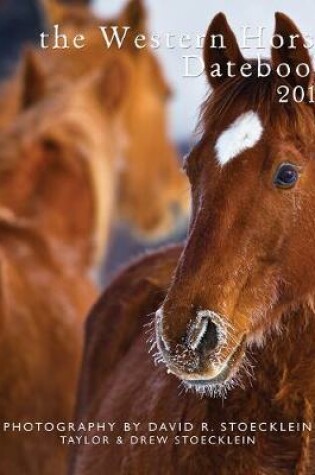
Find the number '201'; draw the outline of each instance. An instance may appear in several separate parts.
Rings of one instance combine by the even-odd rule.
[[[288,103],[291,98],[298,103],[305,101],[309,103],[315,103],[315,92],[313,86],[309,87],[307,92],[303,87],[299,85],[292,88],[286,85],[282,85],[277,88],[277,93],[280,97],[279,98],[279,103]]]

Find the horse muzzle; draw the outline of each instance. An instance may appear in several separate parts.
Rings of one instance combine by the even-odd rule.
[[[187,388],[195,389],[203,391],[203,388],[216,385],[221,385],[231,380],[238,370],[245,354],[246,338],[245,334],[236,335],[230,327],[226,319],[211,310],[202,310],[197,312],[197,317],[189,325],[185,337],[181,339],[181,343],[174,344],[169,342],[164,338],[163,327],[163,311],[161,308],[156,314],[156,338],[159,350],[168,373],[172,373],[182,381],[183,381]]]

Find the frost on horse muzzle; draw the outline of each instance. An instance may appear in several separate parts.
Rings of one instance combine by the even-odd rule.
[[[188,325],[186,334],[182,339],[181,343],[171,344],[165,339],[163,329],[163,307],[156,312],[156,339],[160,357],[167,368],[167,372],[175,375],[182,381],[188,389],[194,389],[199,392],[221,393],[223,388],[235,383],[235,377],[244,356],[245,346],[245,336],[236,337],[230,324],[227,319],[210,310],[198,310],[196,318],[191,320]]]

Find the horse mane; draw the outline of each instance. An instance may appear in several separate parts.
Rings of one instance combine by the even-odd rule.
[[[237,112],[237,116],[249,110],[254,110],[258,112],[265,126],[270,126],[276,129],[280,136],[284,136],[289,130],[296,138],[304,141],[312,137],[308,134],[314,135],[314,104],[309,104],[306,101],[299,103],[291,99],[284,103],[279,103],[278,87],[284,85],[288,86],[290,92],[289,97],[291,97],[292,87],[286,80],[278,76],[275,70],[271,70],[271,73],[265,77],[258,77],[258,63],[254,60],[248,60],[252,66],[252,75],[249,77],[238,75],[227,80],[212,93],[210,93],[202,105],[198,127],[198,131],[204,131],[215,135],[230,122],[229,117],[234,108]]]

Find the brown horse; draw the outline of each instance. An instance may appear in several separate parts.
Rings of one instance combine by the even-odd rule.
[[[124,115],[127,139],[125,151],[119,163],[115,201],[117,218],[128,222],[139,237],[146,239],[157,240],[186,225],[188,209],[188,184],[178,165],[179,161],[174,147],[167,134],[167,119],[166,106],[171,92],[156,57],[149,49],[138,50],[129,38],[120,50],[114,45],[107,50],[99,28],[100,25],[107,26],[110,34],[111,25],[129,25],[132,38],[136,33],[146,32],[147,16],[141,0],[131,0],[118,17],[108,21],[95,17],[87,6],[65,6],[54,0],[47,0],[45,3],[50,24],[59,24],[60,33],[66,33],[70,39],[80,32],[86,37],[86,48],[80,49],[54,50],[50,49],[39,51],[33,62],[36,74],[31,74],[28,82],[34,85],[29,88],[25,88],[25,66],[21,65],[18,73],[5,87],[4,97],[1,104],[0,125],[4,127],[9,123],[24,109],[43,97],[52,95],[67,85],[90,73],[101,68],[110,56],[119,57],[124,54],[129,58],[132,79],[128,94]]]
[[[72,473],[79,475],[102,475],[108,466],[113,474],[155,475],[162,474],[268,475],[315,474],[314,438],[308,428],[314,421],[315,387],[314,230],[315,130],[314,107],[309,101],[280,103],[277,91],[279,85],[286,85],[291,95],[296,86],[306,92],[312,81],[311,61],[300,33],[290,19],[281,13],[276,15],[276,33],[284,38],[283,46],[272,50],[272,73],[266,77],[243,77],[239,72],[245,61],[223,14],[218,14],[210,25],[206,39],[204,55],[210,84],[214,89],[203,109],[203,135],[188,158],[185,167],[191,183],[193,209],[188,240],[184,248],[169,249],[145,258],[124,272],[107,290],[89,317],[86,334],[86,345],[78,407],[78,419],[117,422],[113,435],[123,437],[124,443],[101,446],[83,445],[76,448]],[[164,444],[150,443],[148,421],[159,423],[190,421],[193,425],[194,441],[185,443],[179,423],[167,433],[169,438]],[[156,360],[164,364],[155,368],[147,352],[143,326],[147,315],[154,313],[153,341],[158,349]],[[125,421],[142,423],[135,436],[145,436],[141,443],[130,444],[130,434],[122,431],[122,425]],[[275,72],[280,63],[288,63],[291,73],[285,81]],[[303,79],[295,73],[297,66],[304,62],[310,71]],[[221,34],[228,49],[210,47]],[[227,74],[227,62],[234,63],[235,78]],[[210,75],[215,65],[220,66],[221,76]],[[295,49],[289,48],[292,36],[298,38]],[[251,61],[253,71],[257,68],[256,61]],[[179,382],[186,393],[178,390]]]
[[[15,123],[0,139],[0,227],[1,304],[0,319],[1,332],[0,415],[1,421],[22,423],[70,421],[73,415],[75,392],[82,351],[83,322],[87,312],[98,294],[89,272],[103,242],[103,233],[108,227],[104,220],[109,209],[108,196],[103,193],[104,175],[109,177],[119,150],[114,148],[120,141],[117,123],[124,96],[126,70],[122,58],[101,73],[78,82],[69,90],[65,90],[21,115]],[[4,431],[1,427],[0,473],[14,475],[62,475],[66,468],[67,448],[60,443],[57,432],[42,432]],[[89,130],[89,117],[93,125],[94,135]],[[105,150],[110,160],[103,160]],[[109,179],[108,190],[114,184]]]

